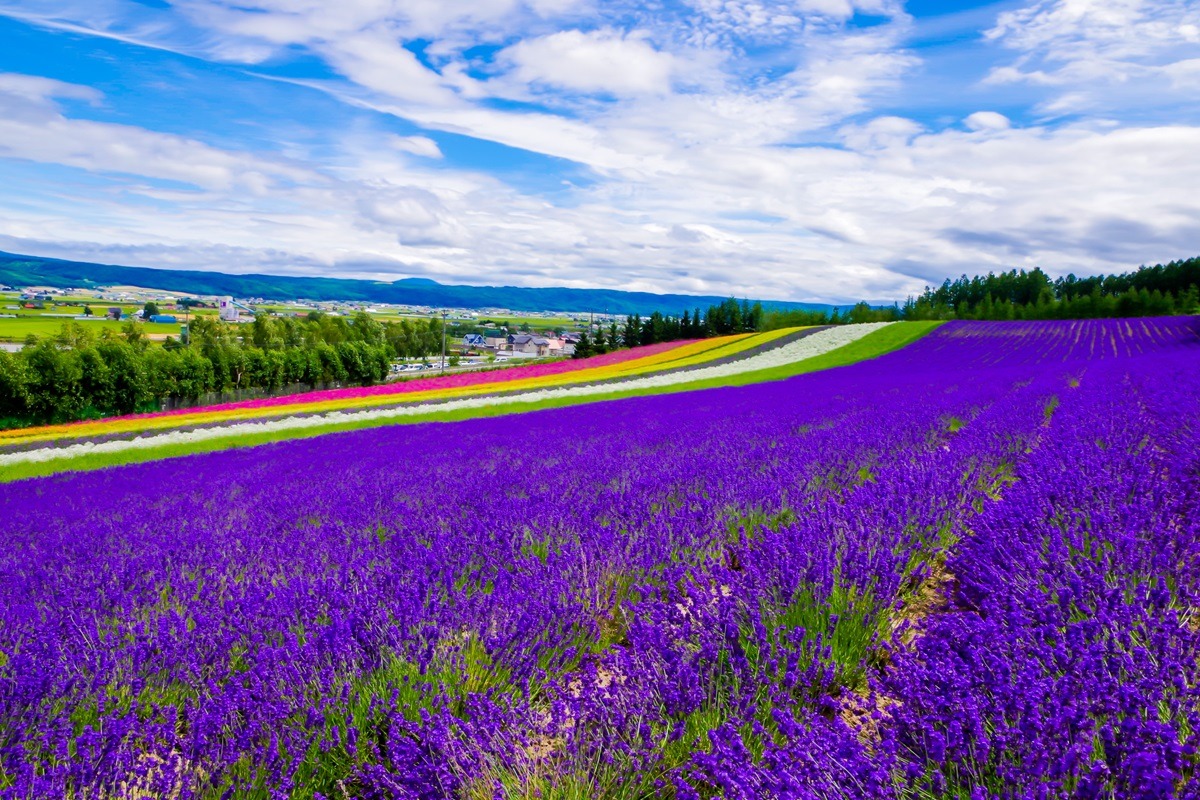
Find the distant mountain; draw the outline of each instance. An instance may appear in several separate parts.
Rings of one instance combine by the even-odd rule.
[[[546,310],[647,315],[655,311],[673,315],[723,301],[724,297],[650,293],[600,289],[506,287],[446,285],[424,278],[406,278],[390,283],[351,279],[279,276],[162,269],[98,264],[0,252],[0,283],[16,286],[46,286],[58,288],[129,285],[202,295],[229,295],[240,298],[257,297],[278,300],[296,299],[399,304],[472,309],[504,308],[516,311],[541,311]],[[832,305],[762,300],[764,308],[830,310]]]

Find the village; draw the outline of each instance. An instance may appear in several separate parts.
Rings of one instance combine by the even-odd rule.
[[[274,317],[304,317],[316,313],[348,317],[363,312],[382,323],[404,320],[442,320],[447,335],[444,350],[448,364],[437,363],[437,369],[468,369],[515,360],[572,357],[583,332],[611,324],[616,318],[607,314],[553,311],[531,312],[500,308],[478,309],[440,309],[410,305],[256,298],[236,298],[227,295],[201,296],[135,287],[102,287],[95,289],[40,287],[0,287],[0,348],[15,352],[38,337],[53,336],[65,321],[114,326],[132,322],[140,323],[148,340],[159,343],[172,339],[187,344],[189,324],[194,317],[209,316],[228,324],[249,324],[259,313]],[[398,358],[393,374],[435,367],[426,360],[410,364]]]

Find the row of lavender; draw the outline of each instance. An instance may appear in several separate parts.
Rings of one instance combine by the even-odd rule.
[[[1196,440],[1200,401],[1194,319],[1068,323],[951,323],[915,346],[876,361],[771,385],[623,401],[508,418],[368,431],[2,487],[0,511],[11,523],[0,562],[0,796],[593,797],[792,797],[1179,796],[1195,794],[1196,664]]]
[[[888,748],[907,763],[906,780],[956,797],[977,786],[995,796],[1016,795],[1005,787],[1021,787],[1023,797],[1200,797],[1197,750],[1200,731],[1200,593],[1200,361],[1193,352],[1168,350],[1132,362],[1112,361],[1089,365],[1078,387],[1066,393],[1041,446],[1022,460],[1019,481],[1004,492],[1003,501],[988,504],[948,564],[956,579],[944,612],[930,619],[917,646],[903,655],[879,682],[880,692],[905,700],[888,731]]]

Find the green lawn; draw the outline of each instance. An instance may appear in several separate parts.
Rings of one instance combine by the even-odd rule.
[[[5,467],[1,482],[54,474],[66,471],[82,471],[239,447],[246,447],[281,441],[381,426],[425,422],[444,422],[512,414],[630,397],[677,392],[778,380],[820,370],[849,365],[880,356],[910,344],[935,329],[942,322],[904,322],[891,325],[850,344],[826,354],[781,367],[726,377],[648,389],[618,390],[599,395],[558,398],[534,402],[497,405],[378,420],[364,420],[340,423],[334,422],[314,428],[235,435],[199,442],[185,442],[138,450],[85,455],[42,462],[24,462]]]
[[[76,321],[69,317],[55,317],[36,315],[32,311],[18,312],[6,311],[0,308],[0,313],[18,313],[17,318],[0,317],[0,341],[21,342],[30,334],[48,338],[57,335],[64,323]],[[92,320],[77,322],[98,336],[103,329],[108,328],[119,332],[124,322],[97,318]],[[142,328],[146,334],[168,334],[178,336],[180,332],[180,324],[165,324],[145,323]],[[70,313],[65,310],[58,313]]]

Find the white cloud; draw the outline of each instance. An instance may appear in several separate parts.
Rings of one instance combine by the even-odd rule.
[[[524,84],[537,84],[584,92],[608,92],[619,95],[630,94],[664,94],[670,90],[675,64],[671,56],[655,49],[644,34],[619,32],[611,29],[589,31],[569,30],[519,42],[500,53],[500,60],[512,64],[513,70],[509,78]]]
[[[894,116],[876,117],[863,125],[852,125],[844,127],[840,132],[842,140],[850,147],[858,151],[875,150],[905,144],[924,130],[923,126],[913,120]]]
[[[466,229],[453,218],[435,194],[425,189],[409,186],[381,186],[363,193],[357,199],[357,206],[362,222],[367,228],[395,235],[400,245],[419,246],[441,245],[462,247],[470,242]]]
[[[1041,0],[1023,8],[1002,13],[985,37],[1021,54],[1014,63],[994,67],[987,80],[995,84],[1024,82],[1043,86],[1056,85],[1074,93],[1073,109],[1082,105],[1101,107],[1112,101],[1111,87],[1126,84],[1138,86],[1118,96],[1127,107],[1136,101],[1138,92],[1153,97],[1160,93],[1145,88],[1185,68],[1177,66],[1195,55],[1195,43],[1200,40],[1200,6],[1192,0]]]
[[[387,138],[392,147],[400,151],[427,158],[439,159],[443,158],[443,154],[435,141],[427,137],[421,136],[392,136]]]
[[[101,95],[91,88],[29,76],[8,74],[0,76],[0,155],[9,158],[71,166],[95,172],[122,173],[180,182],[204,189],[227,189],[235,187],[262,195],[274,184],[309,178],[314,174],[303,167],[220,150],[192,139],[149,131],[138,127],[64,117],[53,99],[70,98],[98,102]]]
[[[404,48],[392,37],[384,33],[373,32],[348,35],[332,42],[318,43],[316,48],[336,70],[357,85],[395,99],[418,104],[452,104],[457,100],[439,75],[425,67],[412,52]]]
[[[898,298],[948,274],[1039,264],[1053,271],[1085,273],[1185,255],[1196,243],[1192,223],[1200,209],[1192,188],[1200,175],[1189,156],[1200,144],[1200,130],[1184,127],[1105,130],[1082,126],[1060,129],[992,129],[984,139],[974,132],[928,132],[912,121],[891,116],[845,131],[851,149],[705,146],[677,164],[671,180],[627,176],[572,191],[572,203],[558,206],[521,194],[485,176],[415,169],[360,140],[339,157],[340,169],[287,192],[284,206],[270,195],[256,199],[232,188],[181,194],[168,209],[125,206],[107,192],[80,185],[78,203],[92,206],[94,219],[18,210],[0,221],[0,234],[19,238],[5,249],[51,252],[49,242],[76,242],[65,255],[138,263],[311,274],[376,275],[390,271],[460,282],[592,286],[814,299]]]
[[[0,73],[0,93],[7,95],[11,98],[19,98],[37,106],[46,107],[50,105],[49,101],[55,98],[83,100],[93,104],[98,103],[102,97],[101,93],[90,87],[68,83],[43,77],[13,73]]]
[[[1179,61],[1164,67],[1164,71],[1170,79],[1173,86],[1178,89],[1195,89],[1200,88],[1200,58],[1192,58]]]
[[[1010,129],[1011,121],[1005,116],[999,113],[990,111],[980,111],[971,114],[965,118],[964,123],[969,129],[976,131],[1000,131]]]

